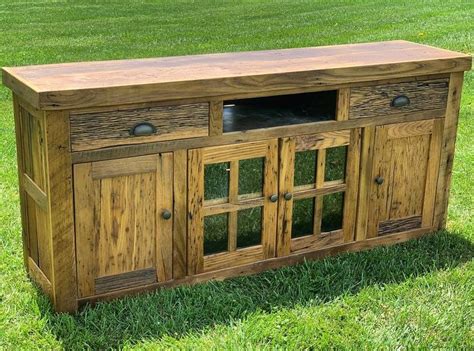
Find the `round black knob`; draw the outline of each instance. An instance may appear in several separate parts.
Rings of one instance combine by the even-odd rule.
[[[269,197],[269,198],[271,202],[277,202],[278,198],[278,195],[276,194],[274,194]]]
[[[391,106],[394,107],[402,107],[407,106],[410,104],[410,100],[407,96],[403,95],[402,95],[395,97],[391,102]]]
[[[378,176],[375,178],[375,182],[379,185],[383,184],[384,180],[384,178],[380,176]]]
[[[165,209],[162,213],[162,218],[166,220],[170,219],[172,215],[170,211],[166,210]]]
[[[284,199],[288,201],[289,200],[291,200],[293,195],[291,195],[293,194],[289,192],[284,194]]]

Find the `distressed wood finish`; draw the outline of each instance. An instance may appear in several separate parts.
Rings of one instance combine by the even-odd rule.
[[[173,211],[173,154],[166,153],[153,156],[106,161],[98,165],[91,163],[82,164],[74,166],[77,257],[78,283],[78,292],[81,297],[102,293],[108,284],[97,286],[97,281],[102,282],[101,277],[105,277],[126,274],[152,267],[156,272],[156,281],[164,281],[172,279],[172,266],[173,220],[161,217],[164,211]],[[99,176],[95,173],[95,168],[100,169]],[[105,170],[111,170],[108,177]]]
[[[434,224],[439,229],[446,227],[448,201],[451,183],[452,172],[456,135],[458,123],[458,116],[460,107],[463,78],[463,72],[458,73],[452,73],[450,79],[448,98],[444,128],[441,145],[441,155],[438,182],[436,193],[435,215]]]
[[[78,305],[154,289],[250,274],[325,256],[396,243],[421,236],[445,226],[464,70],[471,69],[471,56],[403,41],[377,43],[151,59],[46,65],[3,69],[3,81],[13,92],[24,262],[31,279],[50,297],[56,311],[74,312]],[[269,119],[276,116],[292,124],[223,133],[224,102],[228,105],[239,100],[240,116],[251,127],[262,125],[256,118]],[[205,177],[213,172],[224,176],[227,193],[221,189],[211,196],[206,186],[214,186]],[[129,131],[139,123],[150,123],[157,129],[149,136],[133,136]],[[410,103],[400,107],[391,106],[394,97],[405,95]],[[258,107],[259,97],[273,97],[271,109]],[[246,188],[246,179],[256,180]],[[309,109],[297,109],[308,102]],[[318,97],[316,101],[307,101],[309,96]],[[232,122],[226,114],[226,125]],[[257,109],[261,115],[251,115]]]
[[[68,109],[152,101],[230,95],[241,93],[257,93],[294,88],[321,86],[450,72],[458,72],[471,69],[471,56],[404,41],[385,42],[321,47],[205,55],[151,59],[60,64],[3,69],[3,83],[23,97],[33,106],[44,109]]]
[[[438,80],[419,81],[382,85],[355,88],[351,89],[349,118],[363,118],[405,112],[411,112],[427,110],[446,109],[448,86],[448,79],[436,79]],[[410,101],[408,105],[400,107],[392,106],[392,100],[399,96],[404,96],[408,97]]]
[[[195,272],[195,274],[218,269],[232,265],[241,265],[275,256],[276,216],[277,206],[275,202],[270,201],[271,196],[278,193],[277,174],[278,155],[277,148],[277,140],[269,140],[269,141],[219,147],[212,147],[189,151],[190,163],[189,178],[193,185],[188,187],[189,228],[194,234],[189,238],[188,247],[189,251],[188,262],[188,272]],[[263,193],[254,198],[245,198],[239,197],[239,161],[255,158],[264,158],[263,183]],[[204,168],[208,164],[226,162],[230,163],[228,196],[224,199],[204,201],[204,179],[205,175]],[[238,211],[255,208],[262,207],[262,225],[260,229],[261,244],[249,247],[241,248],[237,247],[238,223]],[[206,255],[204,251],[205,234],[204,225],[204,217],[219,214],[227,214],[227,248],[225,252]]]
[[[373,163],[369,191],[369,212],[367,228],[367,237],[371,238],[387,232],[386,227],[390,228],[389,233],[394,232],[396,222],[400,225],[399,232],[413,227],[407,228],[404,218],[416,216],[422,218],[418,224],[427,227],[432,227],[435,189],[437,176],[440,154],[439,142],[441,135],[441,128],[435,125],[435,120],[381,126],[376,129]],[[377,183],[377,179],[382,179],[383,183]]]
[[[153,107],[92,113],[72,113],[70,117],[71,131],[71,146],[73,151],[80,151],[120,145],[135,144],[140,144],[148,142],[208,136],[209,108],[209,103],[191,104]],[[137,136],[131,135],[131,131],[136,125],[144,122],[152,124],[157,130],[150,136]]]

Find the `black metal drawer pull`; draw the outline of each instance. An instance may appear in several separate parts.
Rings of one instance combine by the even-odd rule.
[[[391,106],[394,107],[402,107],[407,106],[410,104],[410,100],[407,96],[403,95],[402,95],[395,97],[391,102]]]
[[[143,122],[143,123],[136,124],[135,126],[131,128],[130,133],[130,135],[135,136],[146,136],[154,134],[156,132],[156,128],[152,124],[147,122]]]

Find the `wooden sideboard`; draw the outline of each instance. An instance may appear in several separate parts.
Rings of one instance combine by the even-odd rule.
[[[385,42],[324,47],[132,60],[57,64],[3,69],[3,83],[12,90],[16,127],[24,260],[29,275],[50,296],[57,311],[74,311],[82,304],[153,289],[253,273],[338,253],[405,241],[445,226],[463,74],[471,68],[471,56],[404,41]]]

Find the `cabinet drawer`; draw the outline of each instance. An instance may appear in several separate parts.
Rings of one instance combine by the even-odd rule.
[[[430,80],[406,82],[353,88],[351,89],[350,108],[350,118],[359,118],[379,116],[384,116],[388,114],[393,114],[405,112],[413,112],[427,110],[446,109],[448,86],[448,78]]]
[[[194,103],[189,104],[128,109],[102,112],[70,113],[71,146],[73,151],[80,151],[122,145],[187,138],[208,136],[209,103]]]

